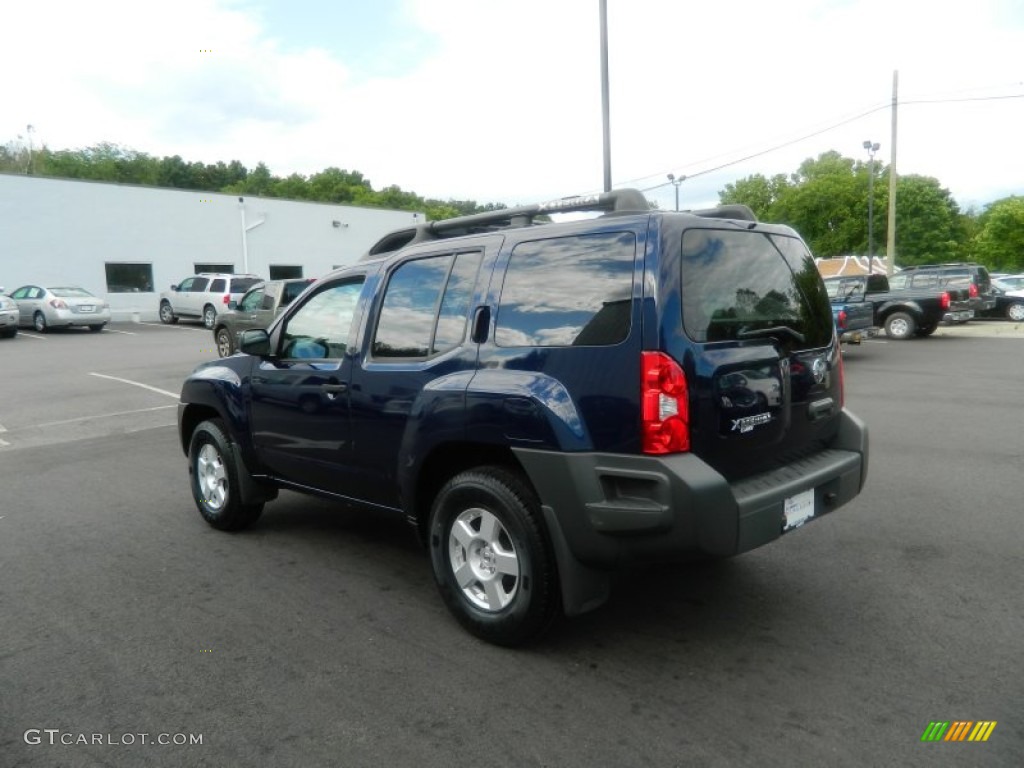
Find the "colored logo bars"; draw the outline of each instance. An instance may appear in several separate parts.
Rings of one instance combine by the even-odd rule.
[[[998,721],[934,721],[929,723],[921,737],[922,742],[950,741],[955,742],[969,741],[974,742],[983,742],[988,740]]]

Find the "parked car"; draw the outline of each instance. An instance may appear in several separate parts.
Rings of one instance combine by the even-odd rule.
[[[109,303],[78,286],[61,286],[48,288],[35,285],[25,285],[11,292],[10,297],[17,304],[19,315],[19,325],[33,328],[42,334],[52,328],[63,327],[84,326],[95,332],[101,331],[111,318]]]
[[[993,293],[995,297],[995,307],[984,314],[990,317],[1004,317],[1009,320],[1016,322],[1024,321],[1024,275],[1006,275],[993,280]]]
[[[907,267],[890,279],[891,290],[901,290],[909,288],[940,290],[959,287],[967,288],[969,295],[969,308],[976,316],[995,307],[995,299],[992,289],[991,279],[985,266],[973,263],[948,263],[937,265],[919,265]]]
[[[226,358],[237,350],[237,340],[242,331],[255,328],[267,328],[282,310],[286,307],[314,281],[312,278],[269,281],[259,283],[247,291],[238,302],[229,302],[228,311],[218,315],[213,332],[219,355]]]
[[[3,289],[0,287],[0,337],[7,338],[13,338],[17,335],[19,320],[19,312],[18,305],[9,297],[3,294]]]
[[[791,228],[758,222],[748,207],[731,205],[703,212],[653,211],[637,190],[617,191],[421,224],[378,241],[364,260],[321,278],[269,326],[241,333],[242,353],[199,366],[183,383],[177,419],[194,502],[202,517],[215,529],[236,530],[252,524],[281,487],[345,500],[409,520],[429,551],[435,579],[446,606],[467,630],[490,642],[512,646],[537,637],[560,612],[573,616],[599,606],[608,596],[611,572],[622,564],[733,556],[773,541],[851,501],[862,490],[867,470],[867,428],[843,405],[843,368],[824,286],[808,248]],[[585,210],[608,214],[583,221],[544,223],[535,220],[552,212]]]
[[[878,329],[875,324],[873,307],[869,302],[859,301],[846,302],[844,295],[840,295],[841,282],[826,280],[825,284],[832,308],[833,319],[837,334],[841,342],[856,344],[860,344],[863,339],[872,338],[877,335]]]
[[[177,323],[180,318],[199,319],[210,331],[214,328],[218,314],[227,311],[229,302],[239,300],[246,291],[263,279],[251,274],[201,273],[185,279],[160,294],[159,315],[161,322],[166,324]]]
[[[915,336],[922,337],[931,335],[937,328],[940,322],[960,322],[973,318],[973,311],[969,309],[967,288],[949,287],[943,290],[910,286],[897,290],[890,290],[890,280],[884,275],[849,275],[824,278],[829,295],[847,307],[852,307],[859,303],[869,304],[873,309],[875,326],[884,328],[888,337],[898,340],[904,340]]]

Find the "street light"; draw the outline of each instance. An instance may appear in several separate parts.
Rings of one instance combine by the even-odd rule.
[[[675,210],[679,212],[679,186],[687,177],[683,175],[677,178],[670,172],[667,176],[668,180],[672,183],[675,188]]]
[[[880,144],[876,142],[872,143],[869,139],[863,142],[863,148],[869,152],[868,177],[868,246],[869,266],[873,256],[873,245],[874,241],[873,224],[873,190],[874,158],[875,154],[880,148]]]

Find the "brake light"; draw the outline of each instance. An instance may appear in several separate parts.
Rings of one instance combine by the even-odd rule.
[[[951,302],[951,298],[949,292],[944,292],[941,297],[940,301],[940,305],[941,309],[946,310],[950,309]]]
[[[969,286],[969,294],[971,298],[977,298],[979,294],[977,286],[972,282]]]
[[[847,314],[845,310],[841,310],[838,314],[837,321],[839,329],[845,329],[847,322]]]
[[[641,424],[643,452],[649,454],[664,454],[689,451],[690,445],[688,403],[688,388],[684,372],[675,360],[662,352],[641,352]]]
[[[225,294],[222,298],[222,303],[225,305],[229,304],[230,300],[230,296],[229,294]]]
[[[68,305],[63,300],[59,299],[53,299],[48,302],[53,308],[58,309],[67,309]]]

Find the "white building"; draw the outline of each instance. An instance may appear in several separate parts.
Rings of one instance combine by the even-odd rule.
[[[110,301],[114,319],[156,319],[159,294],[195,272],[253,273],[264,278],[319,277],[335,267],[354,262],[385,233],[424,221],[422,213],[171,189],[0,173],[0,283],[8,292],[24,284],[80,286]]]

